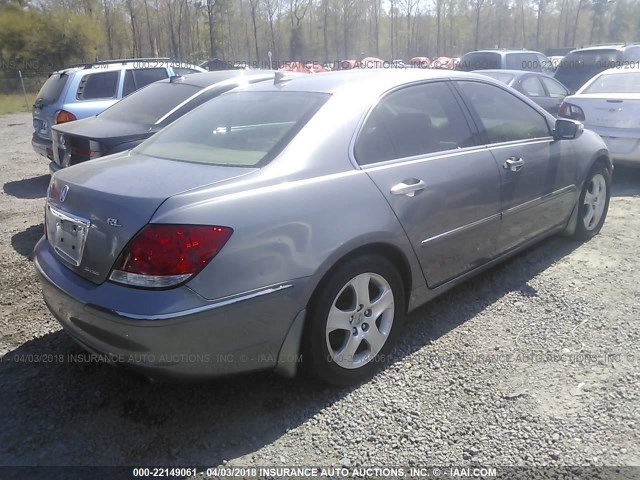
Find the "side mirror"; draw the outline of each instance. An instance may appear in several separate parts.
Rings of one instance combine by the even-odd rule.
[[[579,122],[567,119],[556,119],[555,126],[553,134],[555,140],[570,140],[578,138],[584,130],[584,126]]]

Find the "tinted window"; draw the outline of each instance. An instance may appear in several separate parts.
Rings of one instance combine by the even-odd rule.
[[[118,121],[147,124],[153,124],[159,119],[186,99],[196,94],[201,88],[190,85],[180,84],[173,84],[166,82],[153,84],[143,89],[128,96],[100,114],[101,118]]]
[[[564,98],[568,93],[565,87],[555,80],[550,78],[545,77],[541,77],[542,82],[544,83],[546,87],[549,92],[550,97],[555,98]]]
[[[119,77],[119,71],[112,71],[108,72],[105,72],[89,74],[84,76],[81,81],[78,89],[78,93],[77,97],[80,99],[90,99],[111,98],[116,97]]]
[[[398,158],[402,158],[455,149],[472,145],[472,135],[461,109],[451,91],[445,83],[438,82],[403,88],[388,95],[381,100],[364,125],[356,143],[355,154],[357,161],[361,164],[368,164]]]
[[[596,49],[594,50],[579,51],[569,52],[560,63],[560,68],[576,68],[593,67],[605,69],[607,68],[614,67],[622,58],[621,52],[614,49]]]
[[[135,151],[148,155],[176,160],[218,165],[241,166],[255,166],[266,163],[282,150],[328,98],[326,94],[299,92],[255,92],[244,91],[225,94],[206,103],[179,119],[137,147]]]
[[[510,69],[530,71],[541,71],[541,67],[540,62],[536,54],[532,53],[507,53],[506,56],[506,69]]]
[[[521,91],[526,95],[530,97],[545,97],[546,93],[543,86],[537,77],[533,76],[529,76],[522,80],[521,87]]]
[[[502,69],[501,60],[501,55],[493,52],[472,52],[467,54],[462,57],[458,66],[458,70],[469,71],[476,70],[497,69]]]
[[[36,100],[41,100],[45,104],[55,103],[59,97],[69,77],[65,74],[53,73],[46,81],[41,88],[37,96]]]
[[[123,90],[123,96],[127,96],[134,91],[162,79],[168,78],[167,70],[164,68],[151,68],[147,69],[133,69],[125,71],[125,78]]]
[[[551,135],[544,117],[526,103],[515,96],[495,86],[474,82],[458,82],[471,108],[475,111],[478,120],[487,137],[488,143],[495,143],[543,137]]]
[[[640,72],[628,72],[626,73],[617,73],[602,75],[596,78],[582,93],[640,93]]]

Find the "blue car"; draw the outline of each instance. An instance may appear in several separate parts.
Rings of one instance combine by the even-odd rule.
[[[199,67],[163,59],[140,59],[118,60],[79,65],[55,72],[45,82],[38,94],[32,110],[34,131],[32,139],[32,145],[36,153],[53,160],[51,126],[96,115],[127,95],[153,82],[174,76],[207,71]]]

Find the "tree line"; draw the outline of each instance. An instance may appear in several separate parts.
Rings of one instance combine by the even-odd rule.
[[[543,51],[549,48],[584,46],[603,43],[634,41],[640,26],[640,2],[634,0],[293,0],[0,0],[0,61],[5,75],[19,69],[53,70],[77,62],[116,58],[165,57],[185,62],[199,63],[210,58],[253,62],[268,66],[268,51],[275,63],[293,60],[321,62],[374,56],[389,60],[445,56],[456,57],[468,51],[481,48],[527,48]]]

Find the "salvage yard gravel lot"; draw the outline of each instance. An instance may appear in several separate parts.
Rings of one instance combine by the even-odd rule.
[[[153,384],[125,370],[92,360],[64,334],[45,306],[30,255],[43,230],[44,200],[49,179],[47,163],[31,151],[31,114],[0,115],[0,433],[0,465],[220,465],[283,466],[498,465],[640,465],[639,411],[640,407],[640,170],[616,168],[609,215],[601,234],[583,245],[562,237],[554,237],[457,288],[411,314],[388,366],[370,381],[356,388],[329,389],[303,377],[289,380],[265,373],[187,384]]]

